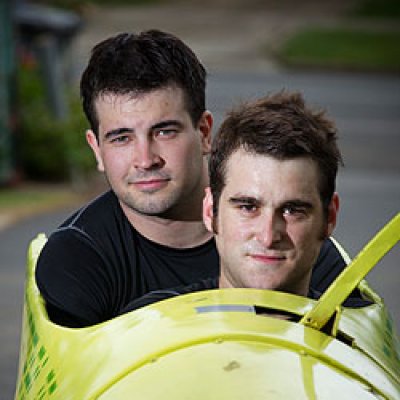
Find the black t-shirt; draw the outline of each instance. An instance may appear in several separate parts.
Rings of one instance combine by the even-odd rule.
[[[118,315],[121,309],[134,299],[154,290],[171,288],[189,284],[218,274],[218,257],[213,239],[195,248],[183,249],[174,249],[153,242],[140,235],[131,225],[125,216],[114,193],[107,192],[66,220],[49,238],[39,257],[36,272],[37,285],[45,300],[50,319],[59,324],[73,327],[93,325]]]
[[[174,249],[152,242],[138,233],[126,218],[113,191],[108,191],[68,218],[49,238],[39,257],[36,272],[37,285],[45,301],[50,319],[59,324],[72,327],[92,325],[112,318],[120,314],[132,301],[152,291],[177,288],[218,276],[219,270],[219,259],[213,239],[202,245],[187,249]],[[344,267],[345,263],[331,240],[326,240],[313,271],[311,286],[322,293]]]

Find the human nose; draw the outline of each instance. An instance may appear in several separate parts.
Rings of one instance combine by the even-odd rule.
[[[134,163],[136,168],[143,169],[153,169],[159,167],[163,165],[163,161],[158,152],[156,146],[152,141],[148,139],[143,139],[145,140],[138,141],[135,147],[134,152]]]
[[[260,217],[258,228],[256,236],[259,242],[266,247],[269,247],[275,243],[280,241],[283,235],[285,224],[284,220],[278,216],[272,213],[266,213]]]

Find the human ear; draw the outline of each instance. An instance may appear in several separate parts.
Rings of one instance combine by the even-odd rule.
[[[328,207],[328,215],[326,229],[326,237],[329,237],[332,233],[336,225],[338,212],[339,210],[339,203],[340,203],[338,194],[339,193],[335,192],[332,197],[331,201]]]
[[[203,221],[208,231],[213,233],[213,199],[210,187],[205,188],[205,196],[203,199]]]
[[[92,130],[87,130],[86,133],[86,139],[88,144],[92,150],[96,159],[97,163],[97,168],[100,172],[104,172],[104,166],[98,141],[98,140],[96,136]]]
[[[212,113],[206,110],[202,115],[199,122],[198,127],[199,130],[201,134],[201,139],[203,151],[203,155],[206,155],[210,153],[211,149],[211,140],[212,134],[213,118]]]

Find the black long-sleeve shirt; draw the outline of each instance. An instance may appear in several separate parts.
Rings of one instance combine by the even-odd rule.
[[[120,315],[129,304],[150,292],[186,286],[210,278],[216,278],[219,273],[219,257],[213,239],[202,245],[187,249],[174,249],[156,243],[144,237],[134,229],[124,214],[114,193],[110,191],[105,193],[69,217],[49,238],[39,257],[36,272],[37,285],[45,301],[50,319],[58,324],[73,327],[79,327],[93,325]],[[327,240],[323,245],[312,274],[311,285],[315,290],[323,292],[345,266],[345,262],[331,241]]]

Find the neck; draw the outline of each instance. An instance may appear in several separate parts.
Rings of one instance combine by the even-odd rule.
[[[125,213],[128,219],[132,225],[140,234],[153,241],[162,245],[175,248],[188,248],[200,245],[208,241],[212,237],[212,233],[208,232],[201,219],[197,220],[185,221],[168,219],[156,216],[151,216],[140,214],[136,212],[130,212],[128,216],[126,212]]]
[[[262,285],[258,286],[258,285],[253,286],[239,285],[233,284],[224,274],[222,270],[219,277],[219,288],[223,289],[224,288],[246,287],[255,289],[274,290],[280,291],[282,292],[294,294],[299,296],[308,297],[310,281],[310,275],[305,275],[301,281],[297,282],[295,286],[287,287],[266,287]]]

